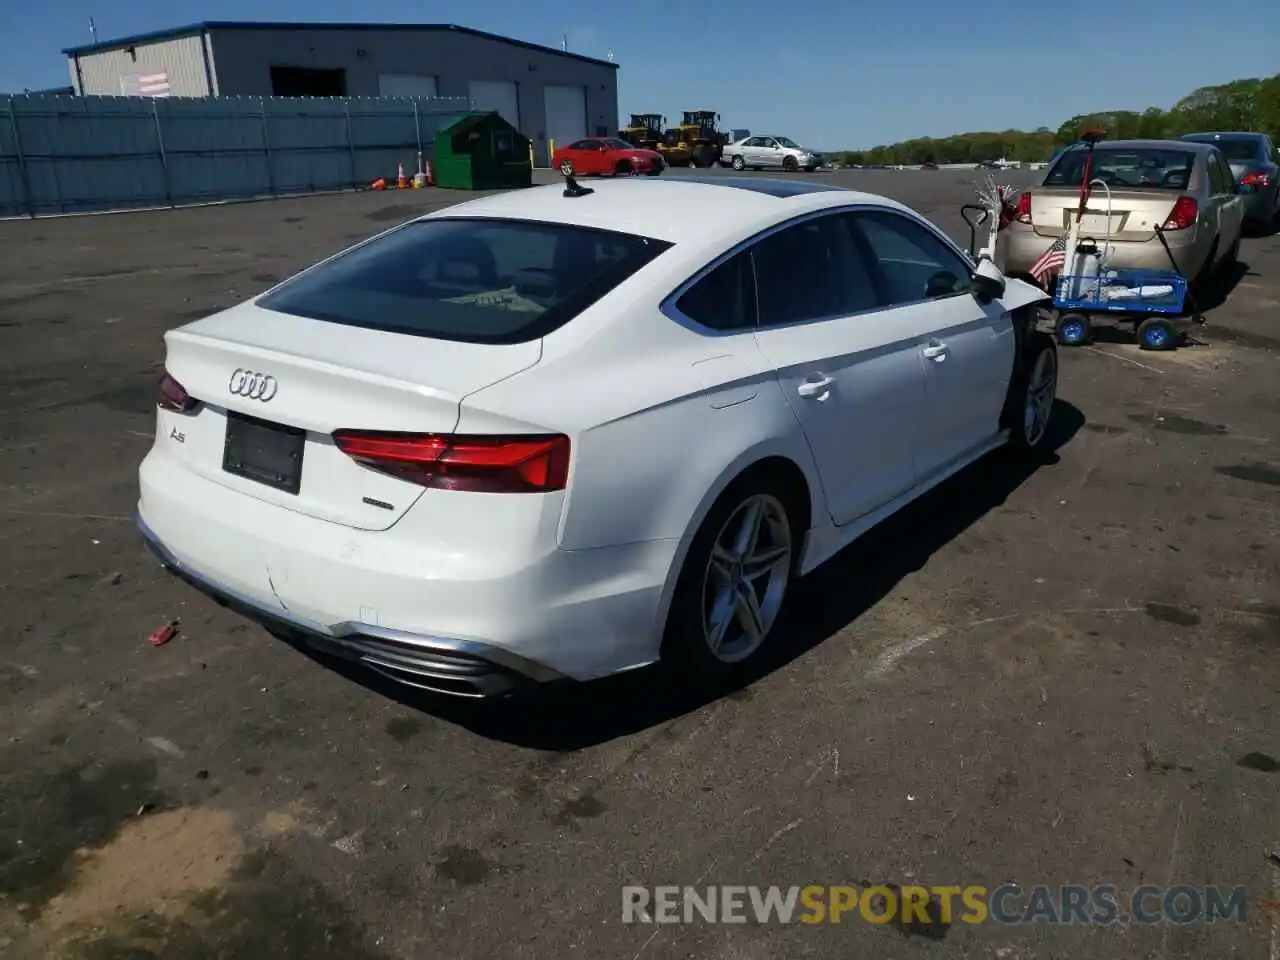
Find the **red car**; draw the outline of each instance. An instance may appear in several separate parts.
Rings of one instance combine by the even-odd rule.
[[[656,151],[636,147],[618,138],[601,138],[582,139],[555,150],[553,156],[553,166],[566,175],[621,175],[646,174],[652,176],[660,174],[664,166],[663,156]]]

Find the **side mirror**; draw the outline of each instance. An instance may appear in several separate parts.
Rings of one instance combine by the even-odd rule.
[[[996,265],[990,259],[983,257],[976,266],[971,276],[971,289],[976,298],[982,303],[986,304],[1003,296],[1006,290],[1006,283],[1004,275]]]

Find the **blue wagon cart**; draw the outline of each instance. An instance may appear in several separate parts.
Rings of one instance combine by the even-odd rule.
[[[1194,320],[1186,316],[1185,310],[1188,288],[1187,279],[1175,270],[1139,269],[1116,269],[1097,275],[1060,275],[1055,282],[1053,302],[1057,314],[1055,337],[1062,346],[1088,344],[1094,320],[1102,316],[1134,324],[1139,345],[1146,350],[1170,350],[1177,346]]]

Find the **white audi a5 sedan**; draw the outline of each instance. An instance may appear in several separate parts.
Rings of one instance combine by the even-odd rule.
[[[717,176],[704,179],[617,178],[586,190],[571,182],[472,200],[403,224],[304,271],[252,300],[168,332],[154,444],[140,467],[139,528],[163,564],[187,582],[285,638],[351,658],[406,684],[446,694],[493,697],[555,680],[585,681],[663,660],[687,676],[720,676],[742,669],[767,643],[790,585],[884,518],[997,446],[1033,451],[1043,445],[1058,378],[1053,339],[1035,331],[1034,305],[1044,294],[969,258],[929,222],[895,201],[825,185]]]

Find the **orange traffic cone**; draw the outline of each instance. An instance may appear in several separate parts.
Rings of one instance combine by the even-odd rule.
[[[408,182],[404,170],[403,163],[399,163],[396,182],[396,189],[404,189],[408,188]]]
[[[379,178],[371,184],[371,189],[376,191],[387,190],[387,181],[383,178]]]

